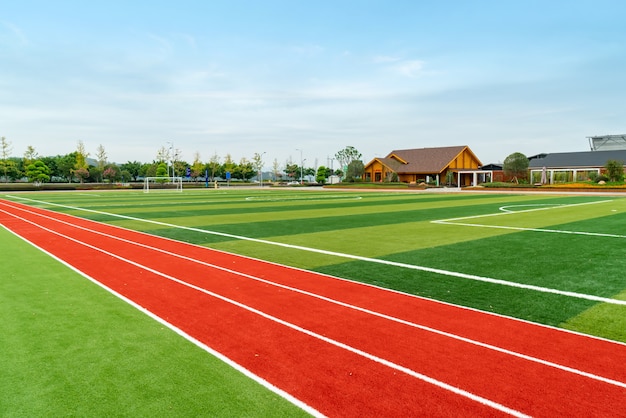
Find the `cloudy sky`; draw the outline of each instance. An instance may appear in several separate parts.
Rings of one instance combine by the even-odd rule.
[[[102,144],[111,162],[154,161],[159,148],[174,145],[190,163],[197,151],[205,162],[213,155],[231,154],[235,162],[262,152],[265,163],[306,160],[305,166],[326,165],[336,152],[349,145],[358,148],[365,163],[394,149],[468,145],[483,163],[502,162],[512,151],[532,155],[542,152],[588,151],[587,136],[626,133],[626,26],[626,1],[588,1],[316,0],[40,1],[2,1],[0,5],[0,134],[12,143],[14,156],[21,156],[30,144],[43,156],[72,153],[81,139],[93,157]]]

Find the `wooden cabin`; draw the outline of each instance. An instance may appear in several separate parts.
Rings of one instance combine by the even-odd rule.
[[[475,185],[481,182],[491,181],[490,172],[480,169],[482,164],[468,146],[452,146],[450,147],[422,148],[391,151],[385,158],[375,158],[366,165],[364,171],[365,181],[380,182],[398,181],[409,183],[433,183],[437,185],[452,184],[459,186],[468,186]]]

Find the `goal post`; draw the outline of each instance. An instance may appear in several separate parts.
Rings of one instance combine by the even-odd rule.
[[[152,191],[157,191],[164,190],[182,192],[183,189],[182,184],[182,177],[163,176],[159,177],[144,177],[143,193],[149,193]]]

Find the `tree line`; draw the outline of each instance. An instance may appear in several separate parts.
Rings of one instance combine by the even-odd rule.
[[[157,152],[156,158],[150,164],[132,160],[122,164],[109,163],[105,148],[101,144],[97,147],[95,155],[91,159],[82,141],[78,141],[76,150],[65,155],[47,156],[40,156],[33,146],[28,146],[22,158],[12,156],[12,144],[3,136],[0,141],[0,175],[5,182],[29,181],[37,183],[54,182],[94,182],[126,182],[137,181],[145,177],[180,176],[196,181],[207,180],[212,181],[229,178],[246,181],[256,177],[260,179],[264,165],[262,154],[255,153],[252,159],[243,158],[236,163],[228,153],[223,159],[216,154],[207,162],[202,161],[199,152],[194,153],[194,161],[190,163],[182,158],[180,150],[174,150],[161,147]],[[359,174],[350,168],[358,161],[362,168],[361,155],[352,145],[338,151],[335,156],[342,167],[348,167],[345,173],[352,177],[344,176],[342,169],[336,170],[323,166],[315,168],[301,166],[289,160],[283,166],[275,159],[272,165],[269,181],[301,181],[305,178],[310,178],[319,183],[324,183],[328,177],[334,175],[345,178],[351,178]]]

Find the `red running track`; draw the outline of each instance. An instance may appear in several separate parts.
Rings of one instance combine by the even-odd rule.
[[[139,305],[325,416],[493,416],[508,415],[588,417],[626,415],[626,345],[464,308],[170,240],[7,201],[0,201],[0,223],[21,237]]]

